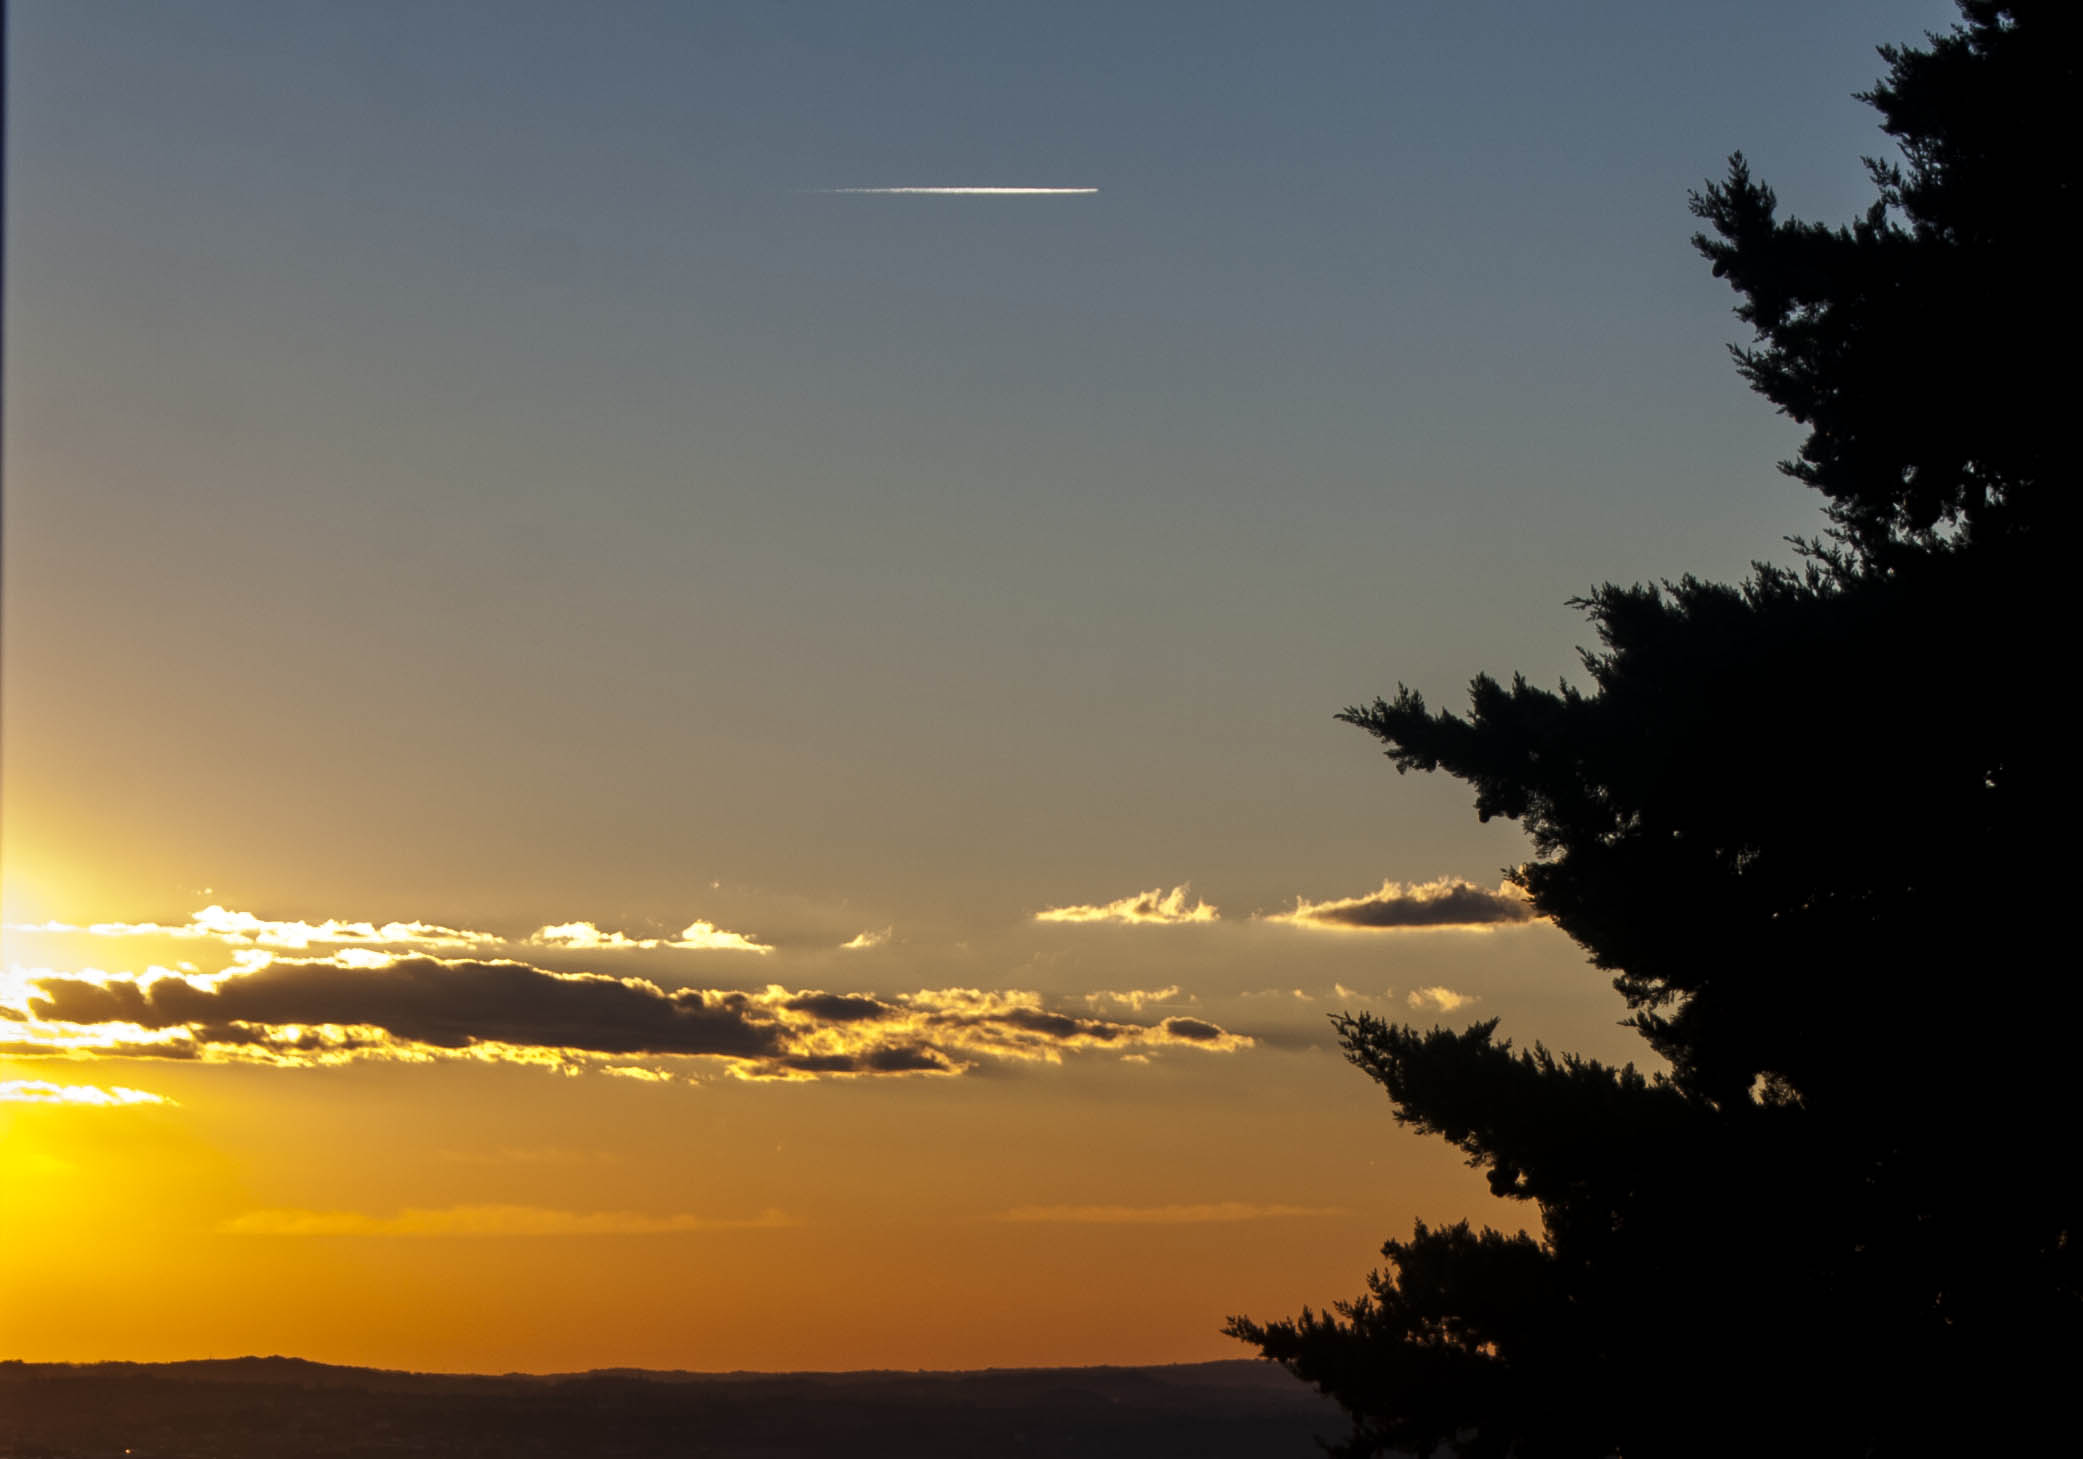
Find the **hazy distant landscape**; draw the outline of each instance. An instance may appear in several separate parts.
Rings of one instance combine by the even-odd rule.
[[[712,1456],[722,1459],[779,1459],[800,1455],[966,1455],[1309,1456],[1320,1452],[1314,1438],[1345,1429],[1336,1406],[1276,1368],[1252,1360],[1169,1366],[926,1372],[731,1374],[605,1370],[578,1374],[477,1376],[393,1372],[270,1357],[163,1364],[0,1364],[0,1459],[243,1459],[247,1456],[477,1455]]]

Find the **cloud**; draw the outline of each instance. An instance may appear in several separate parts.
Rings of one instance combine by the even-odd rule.
[[[1174,1018],[1148,1024],[1052,1009],[1035,992],[956,988],[929,990],[883,999],[816,993],[793,993],[778,1005],[790,1013],[817,1018],[817,1024],[792,1029],[798,1052],[766,1065],[739,1066],[734,1072],[755,1077],[786,1077],[838,1073],[957,1072],[982,1059],[1060,1064],[1067,1054],[1104,1051],[1125,1057],[1164,1048],[1193,1048],[1227,1053],[1251,1046],[1253,1039],[1199,1020]]]
[[[636,940],[619,931],[604,932],[589,920],[541,926],[526,941],[532,945],[572,951],[651,949],[661,945],[658,939]]]
[[[1181,884],[1168,891],[1154,889],[1104,904],[1067,906],[1047,909],[1035,914],[1035,920],[1044,922],[1081,923],[1111,922],[1134,925],[1174,925],[1215,921],[1219,915],[1217,908],[1202,901],[1188,905],[1189,885]]]
[[[664,944],[673,949],[744,951],[763,954],[773,951],[771,947],[745,935],[719,929],[707,921],[697,920],[684,927],[677,938]]]
[[[1244,1221],[1288,1217],[1318,1217],[1344,1214],[1344,1208],[1222,1202],[1218,1203],[1140,1207],[1109,1205],[1080,1205],[1022,1206],[999,1213],[998,1220],[1019,1223],[1121,1224],[1194,1224]]]
[[[159,937],[187,940],[207,939],[233,946],[304,950],[314,946],[370,945],[458,951],[503,940],[491,934],[418,921],[382,923],[328,919],[322,922],[269,920],[212,904],[194,913],[184,925],[135,922],[7,924],[8,931],[79,935],[108,938]]]
[[[640,1082],[659,1083],[671,1083],[676,1077],[670,1072],[642,1065],[601,1065],[596,1068],[603,1075]]]
[[[518,944],[496,934],[419,921],[378,923],[330,918],[320,922],[268,919],[213,904],[194,913],[186,923],[122,922],[75,924],[56,922],[7,924],[7,931],[103,938],[159,938],[212,941],[236,948],[258,948],[300,952],[316,948],[359,948],[371,951],[461,952],[507,945],[546,947],[566,951],[674,950],[772,952],[772,948],[747,935],[719,928],[705,920],[694,920],[674,937],[638,939],[582,921],[543,926]]]
[[[393,1040],[435,1051],[494,1045],[570,1048],[605,1055],[711,1054],[753,1057],[778,1051],[777,1030],[750,1015],[745,994],[665,991],[645,980],[543,970],[524,963],[408,957],[376,967],[346,966],[331,959],[277,960],[261,967],[203,978],[169,975],[142,978],[51,976],[33,981],[28,1010],[42,1023],[126,1026],[158,1032],[183,1029],[197,1045],[248,1046],[289,1053],[354,1048]]]
[[[526,940],[529,945],[552,948],[563,951],[620,951],[664,949],[769,953],[774,949],[744,934],[723,930],[703,919],[691,923],[674,938],[633,939],[621,931],[604,931],[588,920],[540,927]]]
[[[1443,986],[1432,986],[1414,990],[1407,995],[1408,1007],[1421,1010],[1429,1008],[1442,1013],[1450,1013],[1479,1000],[1476,995],[1462,994]]]
[[[656,1215],[622,1211],[583,1212],[514,1205],[477,1205],[435,1209],[408,1209],[388,1218],[347,1211],[258,1210],[231,1217],[216,1228],[222,1234],[279,1237],[347,1236],[406,1237],[540,1237],[654,1235],[709,1230],[762,1229],[802,1224],[776,1210],[746,1219],[715,1219],[680,1213]]]
[[[1193,1001],[1190,997],[1182,996],[1181,988],[1176,984],[1157,989],[1101,990],[1085,994],[1084,1001],[1094,1007],[1109,1004],[1127,1007],[1139,1013],[1146,1005],[1180,1001]]]
[[[40,1080],[14,1079],[0,1082],[0,1103],[19,1103],[94,1108],[119,1108],[174,1105],[176,1101],[162,1095],[123,1086],[69,1085]]]
[[[1310,927],[1346,930],[1378,930],[1451,927],[1484,928],[1532,922],[1538,915],[1522,891],[1506,882],[1491,891],[1460,879],[1442,878],[1431,882],[1405,884],[1386,879],[1377,891],[1357,897],[1318,902],[1299,897],[1292,912],[1265,917],[1265,921]]]
[[[878,930],[863,931],[845,943],[841,944],[841,950],[867,950],[882,946],[889,942],[893,934],[894,926],[886,926]]]
[[[891,1017],[899,1011],[896,1007],[869,996],[813,992],[796,994],[781,1005],[790,1011],[809,1013],[822,1020],[842,1023],[863,1020],[877,1020]]]
[[[255,952],[228,972],[200,976],[155,968],[142,975],[17,970],[0,994],[0,1054],[19,1056],[165,1058],[310,1067],[366,1060],[421,1062],[449,1059],[528,1064],[574,1073],[590,1068],[633,1079],[671,1079],[660,1060],[718,1059],[737,1077],[795,1079],[837,1075],[957,1075],[983,1060],[1057,1063],[1074,1052],[1144,1053],[1169,1047],[1231,1053],[1253,1040],[1192,1017],[1149,1022],[1052,1009],[1032,992],[940,989],[883,997],[769,986],[762,990],[666,989],[646,979],[548,970],[518,961],[395,957],[372,962],[352,948],[337,958],[286,959]]]
[[[1099,193],[1098,187],[953,186],[897,186],[893,187],[846,187],[820,190],[829,194],[880,195],[976,196],[1049,196],[1090,195]]]
[[[961,1067],[934,1048],[918,1045],[882,1045],[851,1052],[805,1053],[791,1054],[749,1071],[748,1077],[769,1078],[815,1077],[821,1075],[883,1074],[921,1073],[950,1074],[961,1072]]]

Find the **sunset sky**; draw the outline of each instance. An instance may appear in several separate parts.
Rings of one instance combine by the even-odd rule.
[[[1564,602],[1601,581],[1734,575],[1820,524],[1811,496],[1772,469],[1796,437],[1734,374],[1732,297],[1690,250],[1686,196],[1740,147],[1793,212],[1835,222],[1865,208],[1877,45],[1950,24],[1949,0],[1042,4],[13,0],[8,115],[0,1357],[162,1359],[259,1353],[421,1369],[974,1367],[1247,1357],[1219,1324],[1347,1298],[1411,1219],[1518,1221],[1444,1145],[1396,1129],[1382,1092],[1340,1061],[1325,1018],[1341,1008],[1463,1024],[1611,1058],[1639,1057],[1605,977],[1499,883],[1527,846],[1451,780],[1399,776],[1335,711],[1406,683],[1455,706],[1473,672],[1570,675],[1587,631]]]

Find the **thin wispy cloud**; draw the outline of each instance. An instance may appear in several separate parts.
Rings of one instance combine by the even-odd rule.
[[[998,1220],[1019,1223],[1126,1224],[1195,1224],[1247,1221],[1291,1217],[1318,1217],[1344,1214],[1344,1208],[1234,1202],[1139,1207],[1115,1205],[1077,1205],[1021,1206],[1000,1213]]]
[[[1084,995],[1084,1002],[1093,1007],[1109,1004],[1123,1006],[1139,1013],[1146,1005],[1194,1001],[1190,995],[1183,995],[1180,987],[1174,984],[1155,989],[1098,990]]]
[[[1216,907],[1200,900],[1189,901],[1189,884],[1182,884],[1167,891],[1154,889],[1100,904],[1071,905],[1045,909],[1035,914],[1035,921],[1078,924],[1113,923],[1128,925],[1180,925],[1218,921],[1219,913]]]
[[[270,1237],[545,1237],[658,1235],[717,1230],[765,1229],[803,1224],[779,1211],[767,1211],[753,1218],[719,1219],[680,1213],[657,1215],[624,1211],[585,1212],[517,1205],[476,1205],[436,1209],[409,1209],[385,1218],[353,1211],[255,1210],[227,1219],[216,1228],[221,1234]]]
[[[1074,196],[1097,194],[1101,190],[1097,187],[961,186],[876,186],[846,187],[818,190],[827,194],[846,195],[916,196]]]
[[[696,920],[672,938],[633,938],[620,931],[604,930],[588,920],[540,927],[527,940],[527,945],[570,951],[626,951],[662,949],[770,953],[774,949],[745,934],[721,929],[706,920]]]
[[[863,931],[848,941],[840,945],[840,950],[858,951],[871,949],[885,945],[890,941],[894,930],[893,926],[886,926],[880,929]]]
[[[122,1086],[108,1086],[61,1084],[45,1080],[13,1079],[0,1082],[0,1104],[12,1103],[107,1109],[174,1105],[176,1101],[158,1094]]]
[[[579,1166],[619,1163],[623,1157],[618,1153],[594,1147],[544,1146],[507,1146],[452,1148],[438,1152],[442,1160],[470,1165]]]
[[[657,950],[772,952],[772,948],[750,935],[724,929],[698,918],[672,937],[638,938],[585,921],[546,925],[518,941],[493,933],[420,921],[373,921],[330,918],[320,921],[271,919],[213,904],[194,913],[183,923],[113,921],[79,924],[55,921],[6,924],[6,931],[97,939],[164,939],[214,942],[234,948],[305,951],[316,948],[451,952],[506,946],[524,946],[599,952]]]
[[[1430,882],[1406,884],[1387,879],[1376,891],[1354,897],[1316,902],[1300,897],[1291,912],[1263,917],[1263,921],[1329,930],[1370,931],[1453,928],[1482,929],[1529,923],[1539,917],[1521,889],[1503,882],[1494,891],[1460,879],[1442,878]]]
[[[267,919],[214,904],[194,912],[186,923],[120,922],[72,924],[55,921],[6,924],[7,931],[106,938],[168,938],[176,940],[209,940],[236,947],[265,947],[301,951],[316,946],[384,946],[442,950],[461,950],[504,940],[493,934],[418,921],[377,923],[329,918],[321,922]]]

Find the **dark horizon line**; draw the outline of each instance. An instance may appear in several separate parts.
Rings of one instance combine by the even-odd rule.
[[[238,1356],[159,1360],[101,1359],[71,1361],[0,1357],[0,1377],[26,1370],[179,1370],[244,1368],[284,1374],[317,1370],[343,1375],[362,1374],[394,1378],[466,1379],[549,1381],[611,1377],[665,1380],[680,1378],[787,1378],[899,1376],[965,1376],[1011,1374],[1167,1371],[1265,1366],[1265,1359],[1248,1357],[1164,1363],[1126,1363],[997,1365],[974,1368],[915,1368],[893,1367],[722,1370],[618,1366],[536,1372],[514,1369],[495,1372],[393,1368],[327,1362],[283,1354],[246,1354]]]

